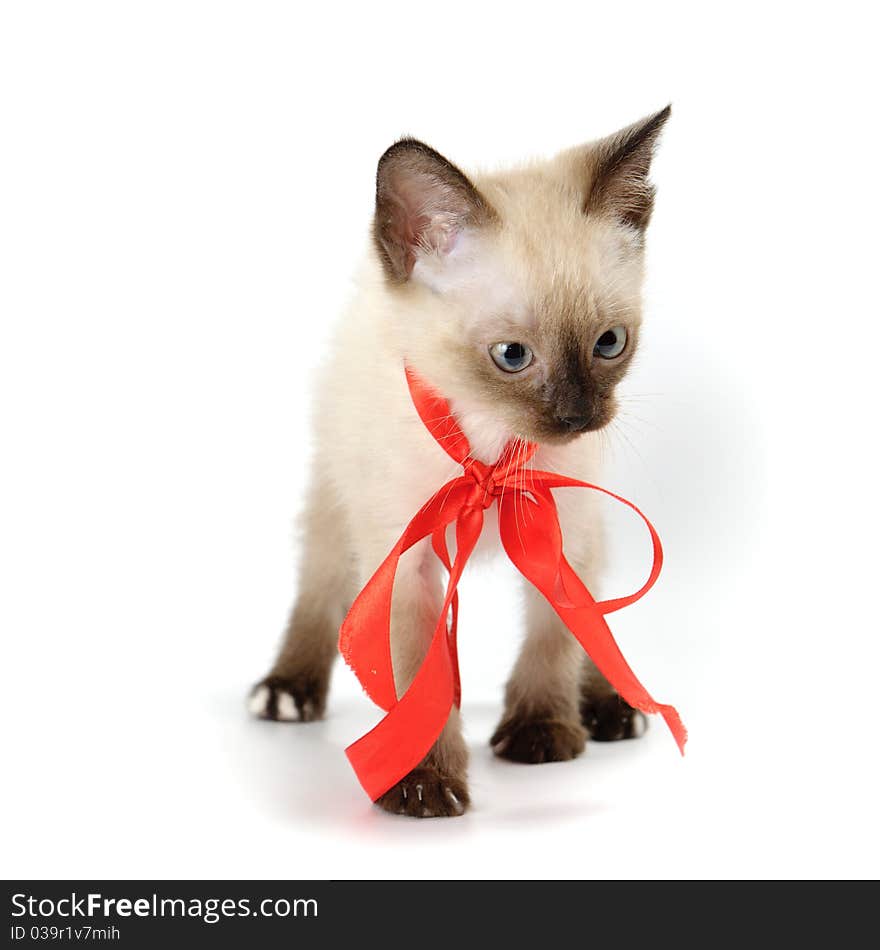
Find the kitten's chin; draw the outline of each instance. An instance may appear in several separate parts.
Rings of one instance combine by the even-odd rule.
[[[552,431],[542,432],[534,434],[529,437],[523,437],[528,441],[539,445],[556,446],[554,447],[569,445],[588,434],[587,430],[576,432],[564,432],[564,433]]]
[[[592,434],[599,432],[607,426],[610,420],[604,420],[596,424],[591,424],[582,428],[573,429],[554,426],[539,427],[528,434],[524,433],[520,436],[527,441],[540,445],[557,446],[568,445]]]

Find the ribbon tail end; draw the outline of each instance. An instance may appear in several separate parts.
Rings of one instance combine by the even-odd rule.
[[[666,705],[659,705],[658,710],[663,717],[678,747],[680,753],[683,757],[685,753],[685,748],[688,738],[688,733],[677,711],[674,707]]]

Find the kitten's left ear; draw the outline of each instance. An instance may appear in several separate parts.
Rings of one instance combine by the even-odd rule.
[[[649,169],[660,133],[671,113],[671,105],[663,110],[587,147],[586,164],[587,177],[584,210],[587,214],[600,213],[611,214],[626,224],[640,231],[645,231],[653,209],[654,189],[648,178]]]
[[[402,139],[389,148],[379,160],[376,183],[376,209],[373,233],[378,253],[389,279],[399,283],[407,281],[420,254],[445,256],[454,246],[457,238],[463,229],[487,224],[497,218],[494,210],[461,170],[428,146],[414,139]]]

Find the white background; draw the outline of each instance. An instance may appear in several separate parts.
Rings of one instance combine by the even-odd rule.
[[[0,397],[2,401],[2,557],[3,875],[17,877],[410,877],[875,876],[877,872],[877,424],[877,135],[874,31],[865,4],[456,4],[82,3],[5,3],[0,14]],[[651,596],[613,620],[623,650],[656,697],[677,704],[692,732],[684,761],[659,721],[642,742],[592,746],[578,762],[532,768],[494,761],[486,746],[520,631],[508,565],[474,569],[463,587],[462,662],[475,809],[461,820],[422,822],[385,816],[367,803],[342,753],[378,716],[345,669],[337,667],[328,720],[305,727],[247,721],[245,691],[268,668],[293,593],[294,523],[306,475],[310,378],[366,240],[376,158],[401,133],[421,136],[465,168],[518,160],[605,134],[672,101],[674,110],[654,168],[659,200],[651,230],[644,344],[619,429],[609,435],[608,484],[641,504],[661,529],[668,566]],[[609,511],[615,542],[607,591],[626,592],[640,580],[649,551],[637,529]]]

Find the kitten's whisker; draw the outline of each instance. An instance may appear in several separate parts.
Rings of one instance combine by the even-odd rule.
[[[600,464],[604,467],[607,462],[609,453],[609,434],[606,427],[597,431],[600,457]]]
[[[525,448],[525,442],[521,437],[517,437],[517,468],[519,468]],[[524,546],[520,529],[519,518],[516,506],[515,508],[515,522],[517,529],[517,533],[521,548],[524,548]],[[521,505],[525,505],[524,499],[520,498]],[[517,492],[517,496],[522,495],[521,491]]]
[[[501,508],[503,504],[504,500],[504,496],[506,488],[506,482],[502,483],[501,491],[498,503],[499,525],[499,531],[500,529],[500,518]]]
[[[453,438],[462,439],[462,434],[455,432],[451,432],[444,435],[435,437],[436,441],[441,442]]]
[[[440,512],[442,512],[445,505],[449,498],[449,496],[455,486],[455,480],[451,479],[448,484],[446,493],[440,505]],[[442,485],[441,488],[442,491]]]
[[[518,520],[518,502],[521,489],[518,487],[514,493],[513,499],[514,511],[514,520],[519,535]],[[518,469],[520,438],[516,437],[514,444],[514,449],[513,453],[515,470]]]
[[[448,476],[443,478],[443,480],[440,485],[425,503],[426,504],[433,502],[446,485],[453,481],[458,476],[459,463],[455,462],[450,469],[450,472]],[[451,491],[451,486],[449,490]]]
[[[620,436],[639,461],[648,476],[649,480],[656,490],[660,489],[650,467],[647,463],[644,457],[624,430],[622,424],[621,420],[616,418],[610,424],[608,428],[613,430],[614,434]]]
[[[534,497],[535,489],[535,466],[534,457],[528,461],[528,466],[527,471],[529,472],[530,480],[530,488]],[[535,514],[533,510],[532,515],[533,520],[535,515]]]
[[[634,421],[648,426],[659,431],[661,427],[655,420],[645,418],[634,413],[629,409],[621,409],[618,414],[617,418],[621,419],[621,421],[633,422]]]
[[[525,517],[527,513],[530,513],[527,497],[525,492],[529,490],[530,487],[528,483],[528,462],[524,461],[522,462],[523,478],[523,482],[525,490],[522,495],[522,502],[523,524],[525,524]],[[522,443],[522,454],[525,455],[526,451],[526,442],[523,438]]]

